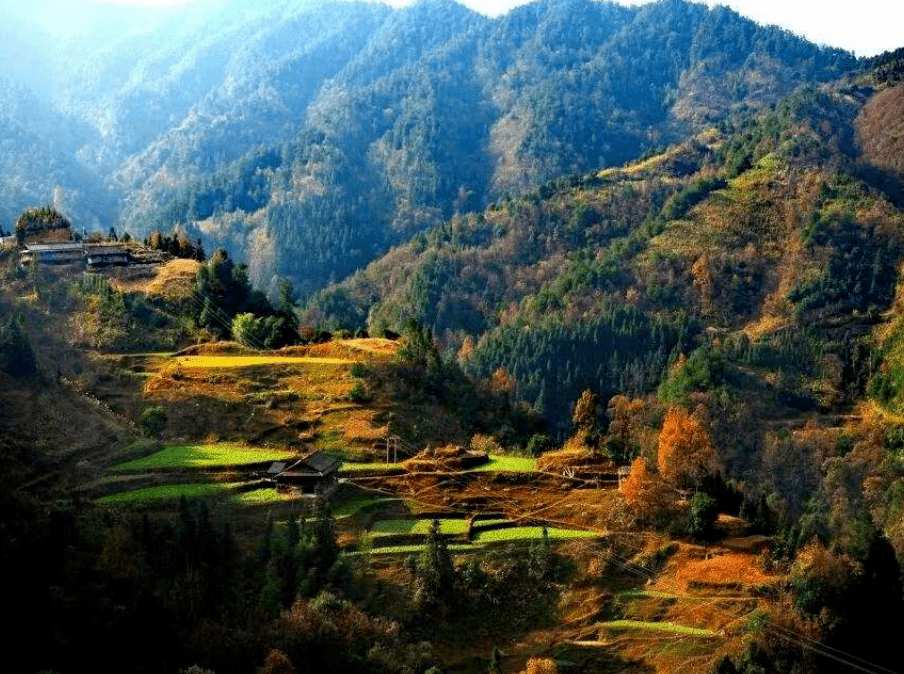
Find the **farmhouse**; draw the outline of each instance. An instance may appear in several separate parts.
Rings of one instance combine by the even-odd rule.
[[[20,253],[21,264],[71,265],[76,264],[81,265],[85,263],[85,254],[83,245],[79,243],[57,243],[53,244],[28,244]]]
[[[275,480],[278,485],[290,485],[301,489],[303,493],[316,494],[326,497],[334,491],[338,484],[338,472],[341,464],[340,460],[333,458],[320,451],[317,451],[289,465],[281,462],[273,465],[268,472]]]
[[[85,259],[86,263],[89,268],[101,268],[113,266],[128,266],[131,262],[131,256],[129,251],[125,248],[117,246],[112,246],[97,245],[85,247]]]
[[[43,265],[77,265],[86,267],[90,269],[98,269],[116,266],[130,266],[133,262],[132,256],[128,248],[121,246],[114,246],[98,244],[91,245],[75,242],[42,244],[28,244],[20,252],[20,262],[24,265],[38,264]]]

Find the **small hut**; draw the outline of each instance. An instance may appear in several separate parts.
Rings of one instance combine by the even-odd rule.
[[[287,466],[274,464],[268,473],[274,474],[277,485],[293,486],[299,489],[304,493],[316,494],[326,498],[335,490],[338,484],[338,472],[342,461],[329,456],[320,451],[317,451]]]

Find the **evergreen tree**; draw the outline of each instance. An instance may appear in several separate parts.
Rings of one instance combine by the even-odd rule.
[[[414,597],[414,604],[417,609],[443,613],[450,609],[454,595],[454,590],[456,577],[451,555],[445,541],[440,532],[440,524],[438,520],[433,520],[425,542],[425,547],[418,561],[417,568],[417,578]]]

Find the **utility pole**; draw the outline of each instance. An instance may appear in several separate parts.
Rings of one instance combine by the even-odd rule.
[[[390,464],[390,452],[392,455],[394,464],[398,462],[398,451],[400,439],[396,436],[388,436],[385,438],[386,444],[386,463]]]

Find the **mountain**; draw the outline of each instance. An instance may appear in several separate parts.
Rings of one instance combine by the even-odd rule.
[[[571,406],[583,389],[594,389],[605,399],[617,393],[677,395],[724,386],[755,403],[757,418],[850,406],[863,397],[872,363],[863,353],[878,322],[893,303],[902,251],[901,148],[899,114],[904,86],[864,74],[829,85],[805,87],[766,112],[741,114],[645,160],[557,180],[526,196],[498,201],[482,212],[457,215],[399,247],[344,282],[321,291],[308,305],[305,321],[334,328],[396,331],[413,319],[432,330],[473,376],[488,377],[501,367],[515,380],[515,396],[535,407],[561,433],[570,428]],[[672,370],[686,357],[704,382],[690,382]],[[771,373],[749,374],[754,362]]]
[[[880,625],[883,610],[867,608],[862,622],[853,584],[834,596],[826,583],[846,565],[864,572],[863,591],[880,575],[889,581],[887,596],[898,601],[904,541],[904,472],[904,307],[900,275],[904,254],[904,216],[900,109],[904,98],[900,52],[872,62],[869,70],[828,84],[804,86],[769,109],[744,112],[645,159],[556,180],[527,195],[499,201],[481,212],[457,215],[393,250],[349,279],[319,292],[308,304],[303,321],[377,333],[415,321],[432,331],[446,348],[446,357],[489,389],[505,392],[523,409],[540,415],[569,451],[633,462],[627,485],[641,482],[647,470],[666,476],[670,453],[711,452],[707,470],[745,495],[740,514],[772,537],[771,559],[788,558],[795,606],[824,631],[821,640],[846,653],[863,652],[873,664],[891,657],[859,624]],[[751,650],[742,664],[712,671],[757,672]],[[640,501],[653,498],[655,478],[642,484]],[[759,656],[767,672],[781,657],[774,653]]]
[[[137,235],[178,226],[248,261],[251,276],[258,285],[272,286],[276,274],[290,277],[306,295],[357,270],[391,247],[457,213],[480,210],[507,194],[520,195],[558,176],[622,163],[693,132],[739,108],[768,106],[804,82],[828,81],[858,66],[850,53],[815,46],[777,28],[759,26],[729,10],[670,0],[634,8],[585,0],[546,0],[490,20],[450,1],[426,1],[398,11],[379,4],[260,1],[251,4],[209,0],[176,10],[123,10],[101,31],[96,6],[79,20],[33,44],[45,76],[28,79],[38,89],[50,79],[49,101],[78,139],[74,159],[82,190],[114,195],[98,218]],[[42,163],[34,162],[4,176],[5,186],[42,172]],[[7,187],[11,212],[41,199]],[[78,227],[84,200],[64,198]],[[14,151],[25,153],[22,138],[5,141]]]
[[[88,124],[79,123],[55,109],[25,86],[0,77],[0,176],[0,228],[11,231],[16,217],[29,205],[53,203],[58,209],[74,215],[79,230],[105,230],[109,227],[111,214],[118,209],[118,197],[106,187],[101,174],[92,166],[83,162],[79,151],[86,139],[100,137]]]

